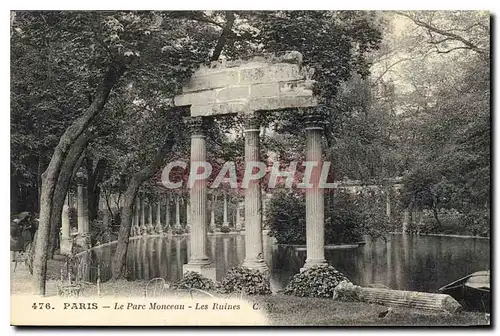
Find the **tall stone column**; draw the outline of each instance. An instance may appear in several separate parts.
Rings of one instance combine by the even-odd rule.
[[[186,204],[186,229],[189,231],[187,232],[191,232],[191,210],[190,201],[187,201]]]
[[[211,214],[210,223],[210,228],[212,232],[215,232],[216,228],[215,219],[215,212],[216,196],[213,192],[212,194],[210,214]]]
[[[147,204],[148,206],[148,224],[147,229],[148,227],[148,233],[150,234],[154,233],[153,215],[153,206],[151,202],[149,200]]]
[[[189,242],[190,244],[190,255],[188,263],[183,266],[183,273],[190,271],[197,272],[215,281],[216,277],[215,267],[211,263],[207,255],[207,248],[206,244],[207,238],[207,232],[206,228],[207,220],[207,211],[206,207],[207,201],[207,183],[206,179],[196,180],[190,191],[191,215],[192,224]],[[197,162],[202,163],[206,162],[206,143],[204,131],[204,119],[201,117],[190,118],[191,134],[191,165]]]
[[[237,231],[239,231],[242,229],[241,220],[241,215],[240,202],[238,198],[237,197],[236,208],[235,226],[235,230]]]
[[[268,267],[265,263],[263,256],[262,218],[261,188],[259,180],[250,180],[248,186],[245,190],[245,226],[246,230],[245,237],[245,260],[242,266],[252,269],[257,269],[264,272],[268,271]],[[250,116],[245,121],[245,161],[246,165],[252,162],[259,162],[259,137],[260,129],[258,119],[254,116]]]
[[[146,218],[145,207],[145,203],[144,196],[145,195],[141,194],[140,199],[140,208],[141,232],[143,235],[147,234]]]
[[[135,218],[136,234],[139,235],[140,235],[140,202],[138,194],[136,197],[136,202],[134,212],[135,210]]]
[[[170,231],[171,227],[170,226],[170,197],[171,196],[167,195],[165,197],[165,230],[166,232]]]
[[[175,200],[176,218],[175,227],[176,229],[180,229],[181,228],[180,215],[180,199],[178,195],[176,195]]]
[[[70,255],[72,251],[72,240],[70,234],[70,227],[69,210],[68,197],[66,197],[63,207],[62,212],[61,221],[61,225],[60,248],[60,253],[63,255]]]
[[[229,226],[228,217],[228,204],[227,195],[224,191],[223,198],[223,226],[227,227]]]
[[[391,188],[389,187],[387,188],[386,189],[386,216],[389,223],[391,219]]]
[[[307,134],[306,157],[306,161],[313,162],[316,164],[312,171],[310,179],[310,186],[305,188],[306,194],[306,244],[307,252],[306,261],[301,271],[310,267],[327,265],[324,254],[324,189],[320,187],[320,182],[322,166],[322,128],[323,118],[317,109],[310,109],[305,118],[305,127]]]
[[[78,237],[77,242],[79,246],[85,247],[89,247],[90,243],[90,239],[89,234],[88,212],[86,208],[87,204],[86,199],[86,187],[87,177],[83,170],[79,170],[76,177],[77,185],[77,211],[78,233]]]
[[[409,220],[410,218],[409,209],[405,207],[403,215],[402,228],[402,233],[404,234],[408,233]]]
[[[156,232],[161,234],[163,231],[163,227],[161,223],[161,201],[158,201],[157,204],[156,222],[156,226],[155,228]]]

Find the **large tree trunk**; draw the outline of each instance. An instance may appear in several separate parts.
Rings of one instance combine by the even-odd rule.
[[[88,127],[97,114],[102,111],[113,87],[125,71],[125,67],[114,64],[108,68],[102,81],[97,90],[92,103],[82,116],[75,120],[66,130],[55,149],[49,164],[45,173],[46,175],[42,183],[42,188],[40,200],[40,214],[35,251],[33,263],[33,273],[32,286],[33,294],[40,295],[45,295],[46,290],[45,285],[46,271],[46,267],[50,237],[50,222],[52,211],[52,202],[56,186],[62,166],[68,152],[75,141]]]
[[[112,279],[115,280],[121,278],[125,275],[124,273],[132,219],[132,209],[136,195],[141,184],[153,175],[160,167],[167,152],[170,152],[174,144],[173,139],[167,139],[163,145],[158,151],[152,163],[140,171],[133,175],[124,194],[124,204],[121,213],[121,223],[118,235],[117,246],[112,261]]]
[[[89,219],[90,223],[98,218],[98,212],[100,197],[100,184],[103,178],[107,163],[105,159],[99,159],[94,168],[93,165],[93,161],[89,160],[87,165],[88,181],[87,189],[88,191],[88,205]]]
[[[48,258],[52,258],[56,247],[59,234],[59,230],[61,223],[61,216],[64,203],[75,168],[82,157],[82,154],[87,146],[90,138],[88,133],[83,133],[74,143],[67,155],[60,172],[57,185],[56,186],[52,202],[51,227],[50,237],[51,236],[48,253],[49,253]]]

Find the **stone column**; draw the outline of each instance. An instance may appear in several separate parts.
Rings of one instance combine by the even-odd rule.
[[[154,232],[153,215],[153,208],[152,203],[148,201],[147,203],[148,211],[148,226],[147,224],[148,233],[151,234]]]
[[[77,183],[77,207],[78,229],[78,244],[81,246],[86,247],[90,244],[89,233],[88,212],[86,208],[87,204],[86,199],[86,187],[87,177],[83,170],[79,170],[76,177]]]
[[[140,235],[140,201],[137,195],[136,198],[136,202],[134,212],[135,210],[135,221],[136,231],[137,235]]]
[[[60,253],[63,255],[70,255],[72,250],[72,240],[70,234],[70,227],[69,210],[68,197],[66,197],[62,211],[61,224],[60,248]]]
[[[207,197],[207,183],[206,179],[196,181],[190,190],[191,216],[192,223],[191,228],[191,233],[189,241],[190,245],[190,255],[188,263],[183,266],[183,273],[190,271],[195,271],[215,281],[216,277],[215,267],[211,263],[207,255],[207,245],[206,247],[207,235],[206,227],[207,221],[207,213],[206,209]],[[190,118],[191,134],[191,162],[192,166],[196,162],[206,163],[206,143],[204,131],[204,119],[201,117]]]
[[[216,195],[214,194],[212,194],[211,206],[211,210],[210,227],[211,231],[214,232],[216,231],[215,217],[215,213]]]
[[[161,203],[159,200],[157,203],[156,226],[156,228],[155,228],[157,233],[161,234],[163,231],[163,227],[161,223]]]
[[[145,209],[145,205],[144,196],[142,193],[140,200],[140,204],[141,228],[141,233],[143,234],[147,234],[146,218]]]
[[[228,217],[228,204],[227,195],[224,191],[223,198],[223,225],[224,227],[228,227],[229,226]]]
[[[311,186],[306,188],[306,244],[307,252],[306,261],[301,271],[309,267],[327,265],[324,254],[324,191],[320,186],[320,181],[322,165],[322,125],[323,119],[316,109],[311,109],[306,116],[305,121],[305,127],[307,134],[306,157],[306,161],[317,163],[312,172],[311,177],[309,182]]]
[[[180,218],[180,199],[178,195],[176,195],[175,200],[176,218],[175,228],[178,229],[182,228],[181,227]]]
[[[240,231],[242,227],[241,224],[241,215],[240,202],[238,198],[237,197],[236,208],[235,226],[235,230],[238,231]]]
[[[186,228],[188,232],[191,232],[191,209],[190,202],[189,199],[186,203]]]
[[[245,226],[246,230],[245,237],[245,260],[242,266],[252,269],[257,269],[264,272],[268,271],[268,267],[265,263],[263,256],[262,217],[261,189],[260,180],[251,180],[245,191]],[[245,121],[245,163],[248,164],[251,162],[259,162],[259,135],[260,129],[258,119],[254,116],[250,116]]]
[[[165,198],[165,205],[166,203],[165,212],[165,231],[168,232],[171,230],[170,223],[170,199],[169,195],[166,195]]]
[[[389,223],[391,219],[391,189],[389,186],[386,190],[386,216]]]
[[[402,233],[405,234],[408,232],[408,227],[410,216],[408,207],[407,209],[406,207],[403,214],[402,229]]]

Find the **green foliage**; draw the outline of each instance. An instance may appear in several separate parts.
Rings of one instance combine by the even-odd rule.
[[[91,222],[90,229],[91,239],[92,245],[97,245],[109,242],[115,240],[116,236],[112,232],[111,225],[105,225],[101,219],[98,219]]]
[[[225,233],[229,233],[231,232],[231,228],[228,226],[222,226],[220,230],[220,232]]]
[[[284,290],[284,294],[302,297],[320,297],[329,298],[333,297],[335,287],[342,281],[349,280],[341,273],[331,266],[315,266],[295,275],[294,275]]]
[[[257,270],[253,270],[243,267],[235,267],[230,269],[218,285],[218,290],[222,292],[222,293],[243,292],[248,295],[260,295],[271,294],[269,277]]]
[[[215,288],[215,285],[213,281],[205,277],[197,272],[188,272],[183,275],[183,278],[177,281],[174,285],[175,288],[184,289],[189,288],[187,289],[193,288],[205,290],[211,290]]]
[[[181,227],[173,227],[172,230],[172,234],[177,235],[181,235],[186,233],[186,232],[185,228]]]
[[[296,192],[279,191],[274,194],[267,210],[267,224],[271,230],[270,234],[276,238],[279,244],[297,244],[302,245],[306,243],[306,221],[305,198],[304,194]],[[331,202],[326,202],[325,219],[325,244],[333,244],[350,243],[360,241],[362,234],[362,228],[366,226],[366,219],[360,206],[352,196],[346,193],[337,193]]]
[[[490,235],[490,213],[482,211],[473,211],[465,215],[466,214],[457,213],[456,210],[447,210],[441,209],[438,213],[439,221],[439,225],[434,216],[428,214],[423,216],[420,222],[416,228],[420,233],[429,234],[450,234],[467,235],[482,236],[486,237]]]

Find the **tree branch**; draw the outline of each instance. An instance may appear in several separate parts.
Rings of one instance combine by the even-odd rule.
[[[403,12],[396,11],[396,13],[409,19],[413,21],[417,25],[421,27],[426,28],[428,31],[436,33],[449,38],[456,41],[460,42],[468,48],[461,48],[466,49],[472,50],[478,53],[483,54],[487,51],[486,50],[477,46],[470,41],[459,35],[436,27],[431,25]]]
[[[227,20],[222,32],[220,36],[214,49],[213,55],[211,56],[210,60],[212,61],[216,61],[218,60],[223,49],[226,44],[227,39],[231,32],[235,20],[235,16],[233,11],[227,11],[226,14],[226,18]]]

